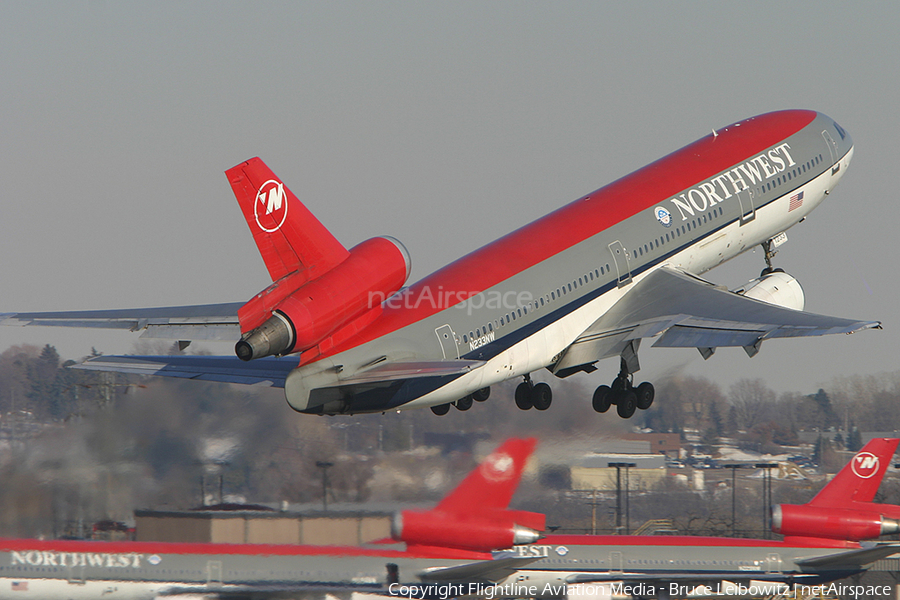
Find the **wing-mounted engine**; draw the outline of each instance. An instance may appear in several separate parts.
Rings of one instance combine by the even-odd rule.
[[[874,504],[869,504],[874,510],[861,510],[846,508],[820,507],[805,505],[777,505],[772,508],[771,526],[773,531],[788,536],[813,537],[852,541],[870,540],[881,536],[900,532],[900,520],[883,515]]]
[[[749,282],[740,289],[734,290],[737,294],[786,308],[803,311],[805,303],[804,292],[797,279],[780,269],[776,269],[770,272],[764,272],[760,277]]]
[[[540,539],[545,526],[545,518],[543,514],[524,511],[505,510],[481,511],[473,507],[473,515],[468,517],[439,510],[419,511],[406,510],[395,514],[392,523],[392,536],[394,540],[404,542],[410,546],[414,545],[486,552],[509,548],[515,545],[533,543]]]
[[[363,242],[350,250],[346,259],[319,277],[310,281],[306,272],[300,271],[286,275],[255,296],[237,311],[243,335],[234,348],[237,356],[245,361],[272,355],[284,355],[309,349],[349,322],[372,310],[379,310],[383,301],[402,288],[410,273],[411,263],[408,251],[401,242],[391,237],[376,237]]]

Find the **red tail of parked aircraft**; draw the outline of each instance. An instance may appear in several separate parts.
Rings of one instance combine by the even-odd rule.
[[[857,541],[871,539],[900,531],[900,506],[872,503],[900,439],[874,438],[810,501],[803,505],[776,504],[772,510],[772,530],[790,537],[813,537]]]
[[[396,540],[406,542],[409,547],[427,546],[479,551],[489,551],[537,541],[545,527],[545,515],[524,511],[508,510],[508,505],[519,482],[524,467],[536,444],[536,439],[510,439],[493,452],[433,509],[425,511],[403,511],[396,514],[392,526],[392,537]]]

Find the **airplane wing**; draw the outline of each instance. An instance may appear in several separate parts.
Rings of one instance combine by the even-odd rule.
[[[586,572],[569,575],[565,580],[567,584],[603,583],[610,582],[622,582],[626,584],[661,582],[677,582],[685,584],[704,585],[725,580],[736,582],[762,579],[774,581],[784,580],[790,577],[797,578],[797,574],[787,575],[755,572],[724,574],[710,574],[678,572],[640,572],[598,571],[596,572]]]
[[[895,554],[900,554],[900,544],[881,544],[866,548],[857,549],[833,554],[795,561],[798,566],[805,571],[833,570],[845,567],[854,568],[860,568],[879,560]]]
[[[447,567],[441,567],[427,570],[419,573],[418,577],[424,582],[459,582],[463,581],[488,582],[494,582],[499,581],[513,574],[519,569],[526,565],[541,559],[543,557],[506,557]]]
[[[181,340],[226,340],[237,341],[241,335],[237,313],[243,302],[215,304],[136,309],[44,312],[0,313],[0,325],[15,326],[44,326],[117,329],[132,331],[143,331],[141,337]]]
[[[257,384],[266,384],[273,387],[283,387],[288,374],[298,366],[298,359],[294,357],[268,357],[248,362],[242,361],[235,356],[178,355],[164,356],[99,356],[70,367],[76,369],[169,377],[252,385]]]
[[[690,274],[663,266],[633,286],[616,304],[574,341],[554,368],[554,372],[589,364],[606,357],[619,355],[632,341],[659,336],[653,347],[696,347],[707,359],[717,347],[743,347],[750,356],[756,355],[763,340],[787,337],[818,336],[837,333],[852,333],[859,330],[880,327],[880,322],[845,319],[794,310],[763,302],[735,293]]]
[[[390,587],[380,584],[334,584],[322,582],[265,582],[258,584],[251,583],[235,585],[174,585],[158,591],[159,596],[176,596],[190,594],[199,594],[224,600],[233,600],[255,598],[262,600],[312,597],[321,598],[323,593],[341,598],[350,598],[350,594],[357,593],[396,597],[396,590],[392,593]],[[499,581],[513,574],[519,568],[540,559],[540,557],[506,557],[453,566],[430,569],[417,574],[422,584],[404,583],[404,587],[409,588],[413,598],[428,597],[427,585],[432,584],[469,582],[490,583]]]

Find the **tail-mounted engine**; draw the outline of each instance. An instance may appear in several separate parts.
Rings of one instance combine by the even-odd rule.
[[[418,545],[484,552],[509,548],[515,545],[533,543],[540,539],[545,526],[545,518],[543,514],[524,511],[501,510],[497,511],[479,512],[477,517],[466,518],[456,514],[449,514],[436,510],[428,511],[402,511],[395,514],[392,523],[392,538],[410,545]]]
[[[870,540],[881,536],[900,532],[900,521],[885,516],[876,511],[867,511],[852,509],[820,507],[804,505],[777,505],[772,508],[771,526],[774,532],[789,536],[813,537],[852,541]]]
[[[390,237],[376,237],[363,242],[350,250],[349,257],[328,272],[310,282],[304,271],[294,272],[280,279],[253,298],[238,311],[242,334],[234,349],[238,357],[246,361],[272,355],[284,355],[309,349],[343,326],[371,310],[378,309],[384,300],[402,288],[410,273],[411,263],[408,251],[398,240]]]

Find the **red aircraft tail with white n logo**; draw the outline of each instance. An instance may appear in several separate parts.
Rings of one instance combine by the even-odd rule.
[[[226,171],[228,179],[272,279],[276,281],[289,274],[298,271],[307,273],[307,280],[312,280],[327,272],[345,260],[349,255],[348,251],[259,158],[253,158]]]
[[[447,513],[470,514],[476,506],[478,511],[493,509],[506,509],[518,485],[525,466],[537,443],[536,438],[509,439],[483,460],[478,467],[474,470],[437,504],[436,509]]]
[[[900,440],[900,439],[874,438],[852,457],[850,462],[807,504],[811,506],[828,507],[849,507],[854,502],[871,502],[875,496]]]
[[[394,540],[406,542],[408,548],[449,549],[479,552],[486,552],[508,548],[516,544],[532,543],[540,538],[545,527],[545,514],[508,508],[525,466],[536,444],[536,439],[510,439],[494,451],[433,509],[423,511],[407,510],[396,513],[392,525],[392,536]]]

